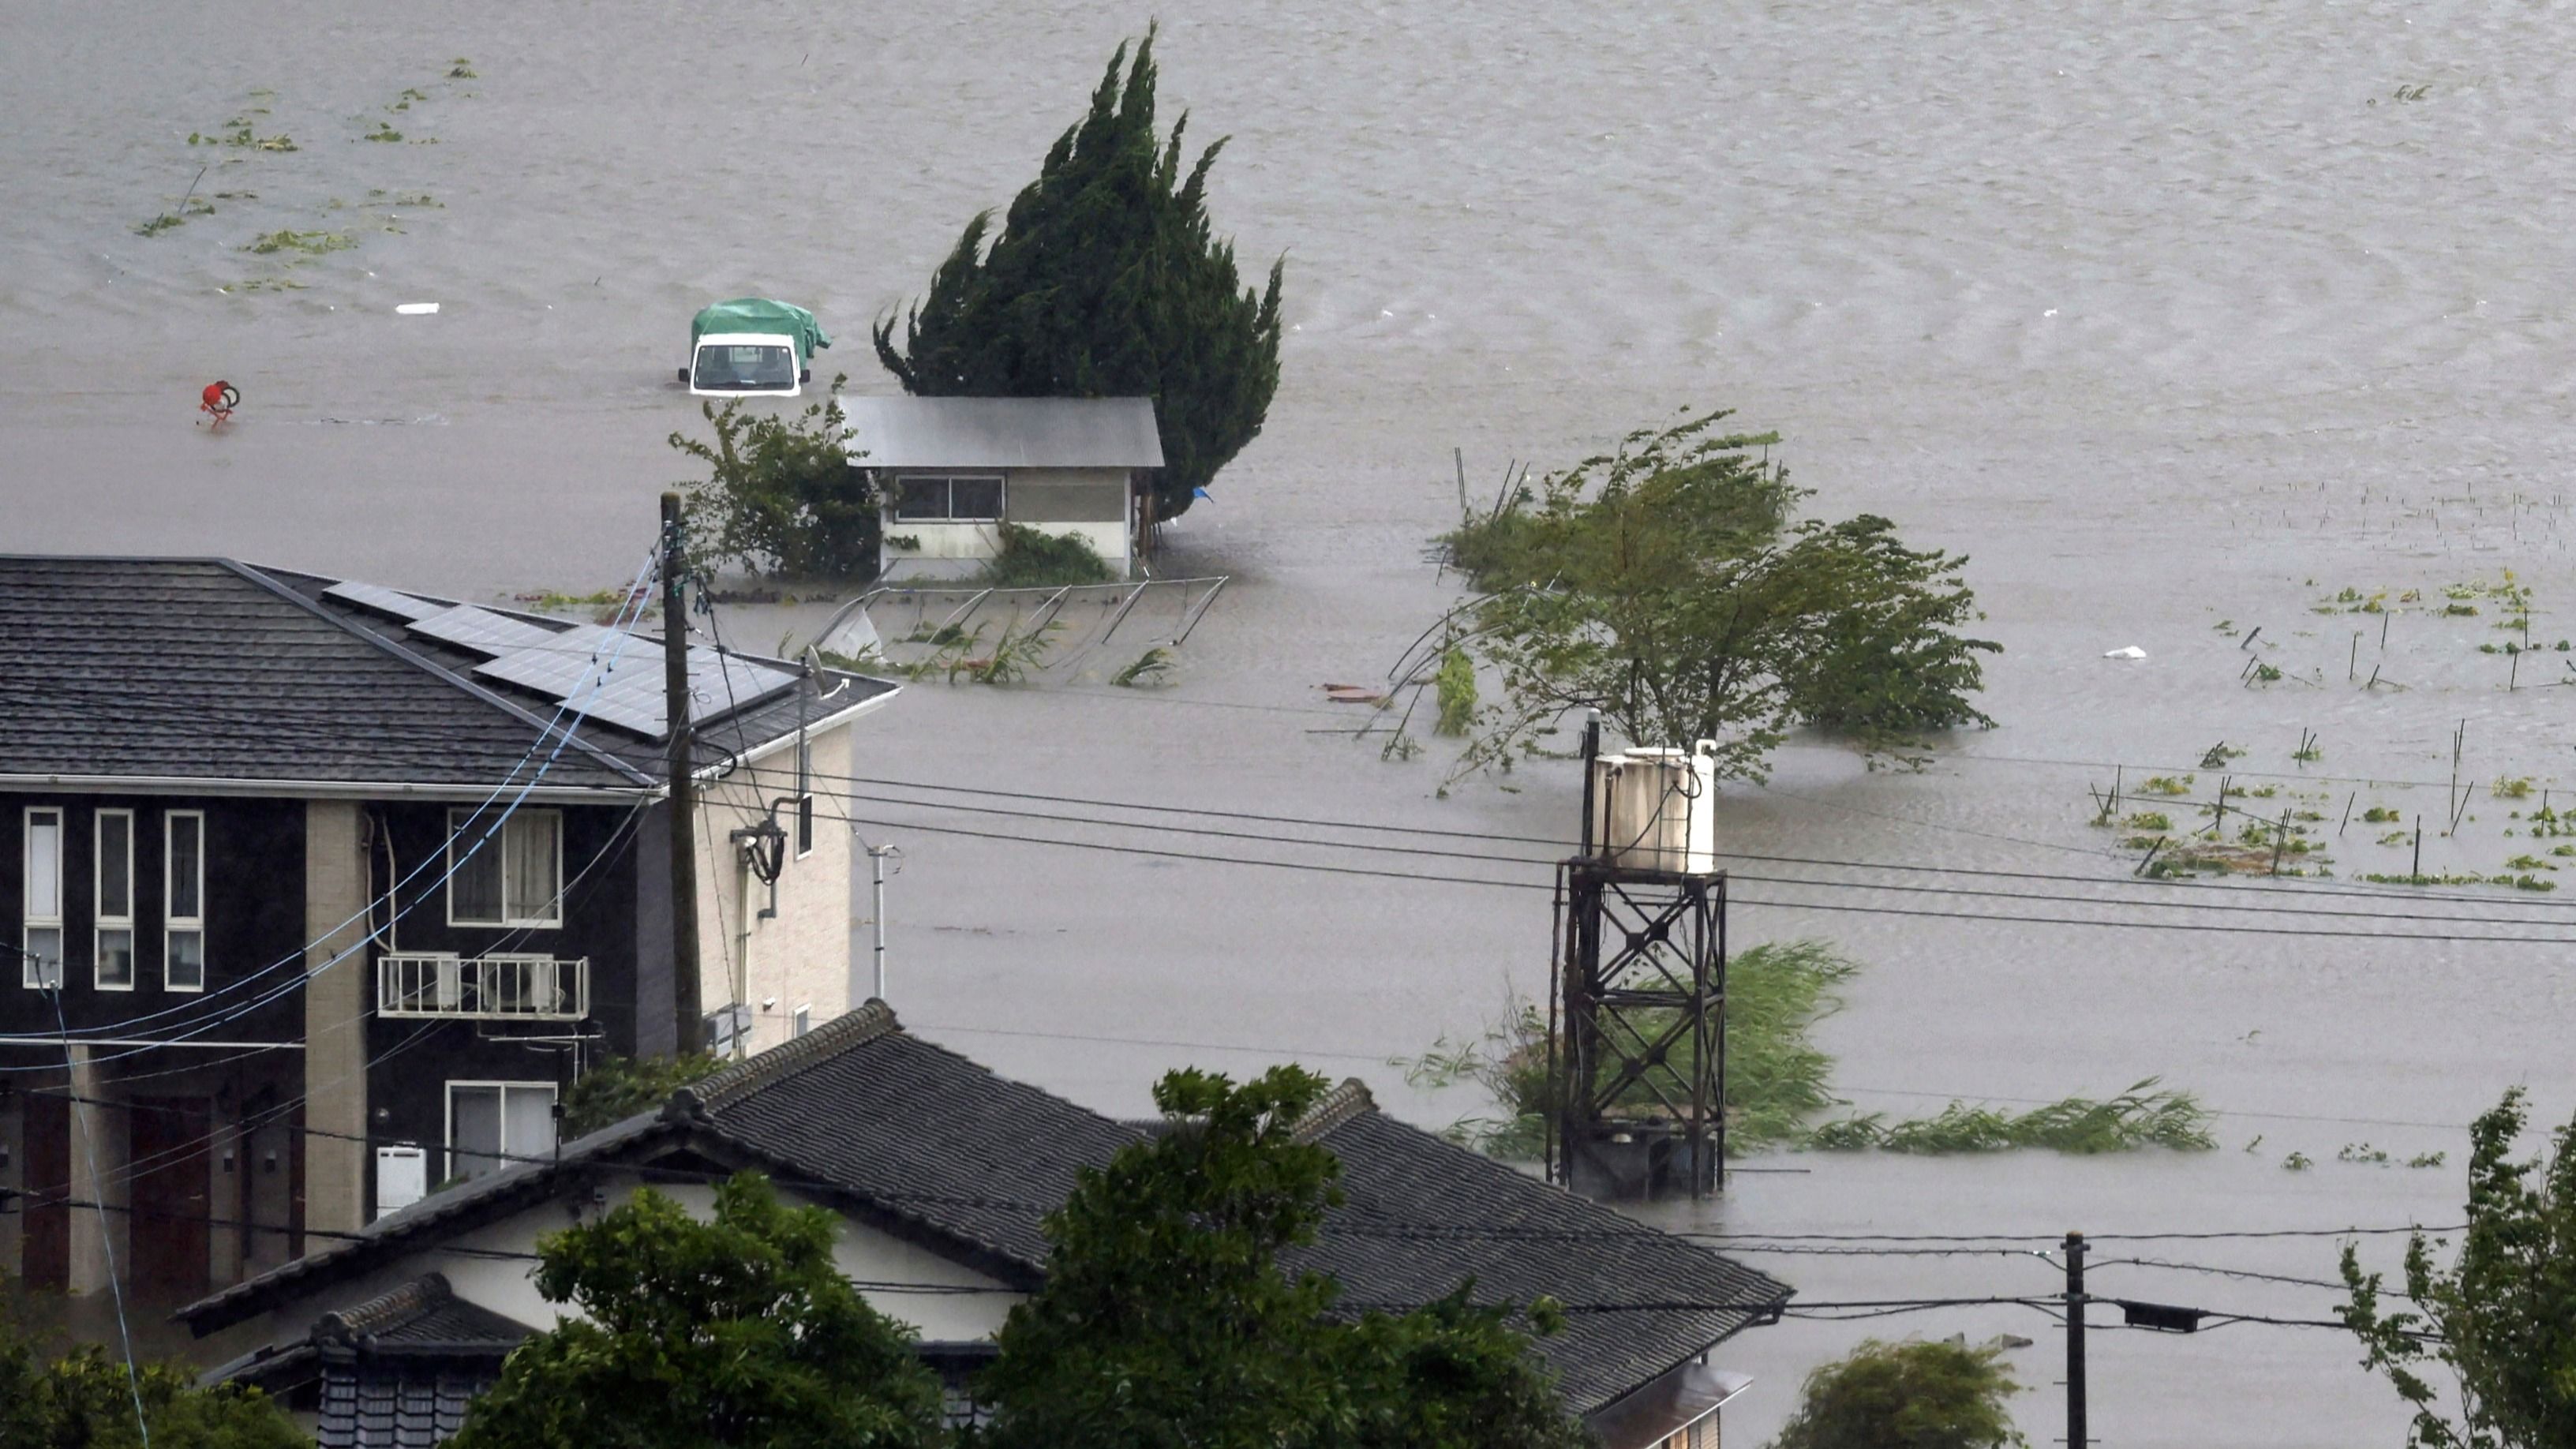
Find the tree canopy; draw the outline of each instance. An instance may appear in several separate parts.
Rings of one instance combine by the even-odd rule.
[[[1995,1347],[1971,1348],[1956,1343],[1911,1341],[1892,1344],[1870,1339],[1845,1358],[1815,1369],[1806,1380],[1799,1409],[1774,1442],[1773,1449],[1997,1449],[2026,1442],[2013,1428],[2005,1400],[2019,1389]]]
[[[1218,240],[1205,209],[1205,180],[1227,141],[1218,139],[1182,170],[1185,115],[1166,139],[1156,136],[1154,34],[1150,29],[1128,65],[1125,44],[1115,53],[1083,119],[1063,133],[993,235],[991,212],[976,215],[903,322],[900,347],[891,316],[873,329],[878,356],[907,392],[918,395],[1105,397],[1143,395],[1155,401],[1165,465],[1155,484],[1155,517],[1169,519],[1189,509],[1198,490],[1259,433],[1278,382],[1281,263],[1274,263],[1262,291],[1241,286],[1231,242]]]
[[[154,1449],[310,1449],[311,1442],[278,1405],[255,1387],[228,1384],[199,1388],[195,1370],[183,1364],[145,1364],[131,1371],[122,1359],[111,1359],[103,1345],[85,1344],[49,1364],[40,1360],[29,1342],[5,1322],[0,1322],[0,1449],[139,1449],[144,1440],[137,1420],[138,1402]]]
[[[1339,1284],[1319,1273],[1283,1269],[1281,1253],[1312,1242],[1329,1208],[1340,1202],[1339,1165],[1327,1148],[1296,1140],[1295,1125],[1324,1089],[1320,1077],[1285,1066],[1243,1085],[1192,1070],[1168,1074],[1154,1094],[1170,1125],[1159,1138],[1121,1150],[1106,1168],[1085,1170],[1066,1204],[1044,1222],[1051,1247],[1045,1287],[1011,1311],[978,1392],[995,1413],[988,1438],[1006,1449],[1294,1449],[1346,1445],[1359,1449],[1574,1449],[1588,1438],[1564,1413],[1513,1312],[1472,1303],[1465,1283],[1449,1299],[1406,1313],[1336,1314]],[[1553,1321],[1543,1301],[1528,1316],[1542,1330]]]
[[[878,573],[880,524],[875,489],[846,451],[844,418],[837,394],[847,378],[835,376],[827,399],[788,416],[745,411],[740,400],[700,405],[713,436],[710,441],[674,431],[668,446],[708,467],[709,477],[683,483],[692,565],[709,572],[730,563],[758,573],[801,579],[866,580]]]
[[[585,1315],[532,1338],[507,1359],[501,1381],[476,1401],[453,1449],[636,1449],[665,1445],[725,1445],[745,1449],[908,1449],[942,1441],[941,1393],[935,1377],[916,1359],[908,1330],[877,1312],[837,1270],[831,1251],[838,1220],[826,1209],[783,1206],[765,1179],[743,1173],[716,1187],[713,1222],[698,1222],[678,1202],[648,1187],[598,1220],[542,1239],[535,1283],[549,1301],[575,1305]]]
[[[2528,1119],[2523,1090],[2516,1086],[2473,1124],[2465,1235],[2448,1267],[2435,1260],[2441,1241],[2411,1236],[2404,1259],[2402,1296],[2385,1289],[2381,1272],[2363,1273],[2356,1247],[2344,1247],[2340,1271],[2350,1296],[2339,1314],[2362,1343],[2364,1366],[2385,1375],[2414,1413],[2408,1444],[2418,1449],[2538,1449],[2576,1444],[2576,1120],[2556,1131],[2545,1160],[2517,1161],[2512,1155]],[[2451,1370],[2459,1420],[2446,1418],[2440,1390],[2424,1374],[2435,1363]],[[2412,1306],[2391,1306],[2393,1296]]]
[[[1487,711],[1467,763],[1507,765],[1573,710],[1596,707],[1617,732],[1636,744],[1683,747],[1713,739],[1720,774],[1761,778],[1770,752],[1801,723],[1849,737],[1876,755],[1920,748],[1930,733],[1990,721],[1969,699],[1983,685],[1979,657],[2001,647],[1958,632],[1978,616],[1961,557],[1905,547],[1890,519],[1864,513],[1836,523],[1793,516],[1807,496],[1767,454],[1777,435],[1721,433],[1724,410],[1629,434],[1618,448],[1523,488],[1447,537],[1451,558],[1481,593],[1453,617],[1454,640],[1498,669],[1507,699]]]

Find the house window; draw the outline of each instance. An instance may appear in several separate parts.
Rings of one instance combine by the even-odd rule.
[[[59,990],[62,985],[64,818],[61,808],[29,808],[24,816],[23,883],[22,983],[27,987]]]
[[[999,521],[1003,516],[1004,482],[999,475],[904,475],[899,482],[896,507],[897,522],[932,521]]]
[[[500,820],[497,828],[471,810],[450,810],[448,924],[514,927],[556,927],[560,925],[562,833],[560,812],[519,808]]]
[[[202,990],[205,983],[204,940],[204,814],[197,811],[171,811],[165,815],[165,988],[174,991],[193,992]]]
[[[809,1033],[812,1027],[811,1016],[811,1005],[798,1005],[793,1011],[793,1036],[801,1037]]]
[[[95,934],[94,985],[103,990],[132,990],[134,983],[133,811],[125,809],[103,809],[95,812]]]
[[[546,1157],[556,1146],[554,1111],[557,1088],[551,1083],[453,1082],[448,1083],[447,1177],[455,1181],[482,1176],[515,1162]]]

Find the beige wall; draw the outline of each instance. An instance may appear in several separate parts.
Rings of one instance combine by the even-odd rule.
[[[353,1233],[366,1224],[367,1107],[365,1019],[370,1004],[369,957],[365,947],[369,893],[358,805],[351,801],[308,801],[305,840],[306,913],[305,1014],[304,1152],[307,1229],[328,1233]]]
[[[818,794],[811,853],[796,855],[796,817],[792,804],[780,803],[778,819],[790,838],[776,889],[776,917],[761,919],[771,891],[749,870],[729,833],[764,819],[771,800],[789,801],[797,791],[797,757],[793,742],[702,786],[698,830],[702,998],[708,1012],[733,1001],[747,1001],[754,1009],[752,1032],[738,1050],[752,1054],[792,1038],[795,1010],[808,1006],[815,1027],[850,1010],[852,839],[839,801]],[[816,777],[853,775],[855,727],[845,724],[810,736],[811,770]],[[825,779],[814,784],[818,792],[847,792],[846,782]]]

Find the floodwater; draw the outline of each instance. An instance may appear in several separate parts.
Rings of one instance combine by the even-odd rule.
[[[1269,429],[1175,532],[1173,566],[1235,576],[1164,690],[916,688],[869,726],[870,778],[1492,834],[1468,850],[1543,862],[1575,823],[1571,772],[1548,765],[1437,797],[1446,750],[1391,764],[1315,686],[1376,678],[1452,597],[1421,556],[1457,508],[1452,446],[1482,492],[1512,458],[1559,465],[1682,406],[1721,404],[1772,430],[1821,512],[1883,511],[1920,541],[1967,551],[1992,638],[1991,732],[1963,737],[1923,774],[1871,773],[1829,746],[1792,746],[1770,787],[1727,791],[1723,831],[1746,854],[2032,872],[2038,880],[1741,864],[1735,939],[1830,936],[1868,966],[1822,1034],[1860,1106],[1900,1112],[2111,1091],[2156,1074],[2221,1108],[2219,1152],[2084,1159],[1775,1155],[1683,1223],[1749,1234],[2140,1234],[2443,1222],[2457,1210],[2465,1120],[2521,1081],[2549,1120],[2576,1110],[2566,950],[2413,935],[2569,936],[2569,893],[2475,892],[2448,906],[2247,893],[2225,905],[2418,913],[2436,921],[2166,910],[2090,817],[2086,788],[2192,770],[2216,741],[2248,751],[2230,769],[2323,816],[2340,879],[2409,866],[2347,807],[2425,817],[2424,870],[2496,872],[2531,843],[2488,781],[2570,789],[2564,655],[2489,655],[2497,612],[2439,617],[2444,587],[2515,575],[2536,589],[2535,638],[2576,634],[2568,535],[2576,98],[2569,5],[2014,0],[1810,7],[1286,4],[1165,12],[1165,107],[1232,141],[1213,198],[1254,268],[1286,251],[1291,334]],[[969,213],[1008,200],[1142,11],[1088,4],[658,9],[8,4],[0,65],[0,547],[223,554],[471,595],[630,577],[691,409],[669,382],[693,307],[749,291],[813,304],[860,390],[886,388],[864,351],[865,322],[917,292]],[[909,792],[1146,829],[852,802],[905,856],[889,891],[891,997],[918,1031],[1107,1110],[1136,1111],[1162,1067],[1299,1061],[1368,1078],[1391,1108],[1436,1124],[1477,1104],[1408,1090],[1385,1059],[1475,1031],[1546,975],[1547,867],[1352,849],[1458,841]],[[2403,1416],[2336,1331],[2245,1323],[2191,1338],[2101,1335],[2092,1350],[2094,1437],[2135,1447],[2396,1443]],[[1759,1381],[1729,1414],[1729,1437],[1760,1443],[1789,1411],[1804,1370],[1868,1334],[2023,1333],[2021,1421],[2036,1443],[2061,1433],[2054,1327],[2028,1307],[1980,1307],[1750,1332],[1720,1352]],[[2040,1294],[2058,1280],[2034,1257],[1763,1255],[1811,1303]],[[2097,1272],[2094,1291],[2291,1319],[2323,1317],[2333,1290],[2132,1264]],[[2103,1243],[2099,1256],[2331,1278],[2332,1238]],[[1067,848],[1050,839],[1516,884],[1496,888]],[[2343,587],[2426,593],[2391,619],[2309,611]],[[190,425],[197,389],[223,376],[246,400],[221,437]],[[204,165],[216,212],[140,237]],[[189,146],[240,117],[296,151]],[[2147,922],[2347,930],[2351,939],[2140,929]],[[242,250],[275,231],[345,235],[327,255]],[[2337,1160],[2362,1143],[2442,1170]],[[744,614],[737,642],[765,646],[784,625]]]

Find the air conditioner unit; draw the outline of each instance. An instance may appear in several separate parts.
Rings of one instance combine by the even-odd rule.
[[[1614,868],[1672,874],[1702,875],[1716,872],[1714,741],[1700,741],[1691,750],[1637,748],[1596,757],[1593,762],[1593,831],[1598,855]]]
[[[376,1216],[380,1218],[420,1201],[427,1195],[426,1152],[421,1146],[395,1145],[376,1148]]]

